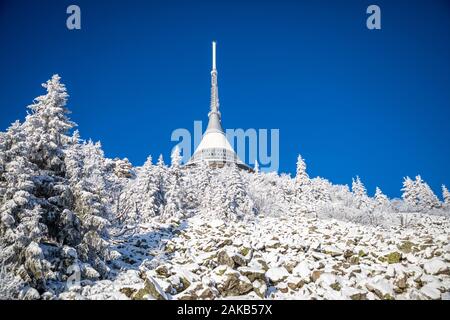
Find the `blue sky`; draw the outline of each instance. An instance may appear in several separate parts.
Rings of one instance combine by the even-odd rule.
[[[169,138],[176,127],[192,129],[194,120],[205,120],[209,107],[210,73],[210,43],[214,38],[218,41],[219,90],[224,128],[280,128],[280,171],[294,173],[297,153],[306,158],[310,175],[326,177],[335,183],[351,183],[351,177],[359,175],[372,195],[376,185],[391,197],[399,196],[403,176],[420,174],[439,195],[441,183],[450,184],[449,118],[450,114],[450,4],[446,1],[258,1],[254,0],[210,1],[47,1],[1,0],[0,8],[0,130],[5,130],[10,123],[25,116],[25,106],[43,92],[40,84],[56,73],[60,74],[70,93],[69,107],[83,137],[101,141],[108,157],[127,157],[136,165],[141,165],[149,153],[156,158],[161,152],[167,159],[174,144]],[[370,31],[365,27],[366,7],[371,4],[380,5],[382,13],[382,30]],[[82,30],[70,31],[66,28],[66,7],[71,4],[79,4],[82,14]]]

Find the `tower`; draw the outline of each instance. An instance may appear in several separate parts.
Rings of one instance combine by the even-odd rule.
[[[210,112],[207,114],[209,119],[207,128],[204,133],[201,141],[187,165],[190,165],[205,161],[212,167],[221,167],[228,163],[235,163],[241,168],[252,171],[249,167],[239,159],[226,137],[221,122],[221,114],[219,110],[219,104],[216,61],[216,42],[212,42],[212,59],[211,82],[211,89]]]

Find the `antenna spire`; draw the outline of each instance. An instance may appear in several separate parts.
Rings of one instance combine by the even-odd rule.
[[[211,92],[210,111],[208,115],[209,117],[208,130],[217,130],[223,132],[221,124],[221,115],[219,109],[219,104],[218,89],[217,80],[216,57],[216,43],[214,40],[212,43],[212,60],[211,83]]]
[[[215,70],[216,70],[216,43],[214,40],[212,43],[212,69]]]

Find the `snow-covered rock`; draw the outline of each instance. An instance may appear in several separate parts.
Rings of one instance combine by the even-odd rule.
[[[426,273],[433,275],[444,273],[449,271],[449,264],[445,262],[438,258],[435,258],[427,262],[425,262],[423,267]]]
[[[378,277],[377,279],[373,279],[367,282],[366,285],[367,289],[373,292],[381,299],[386,299],[388,300],[393,299],[394,294],[393,285],[387,280],[383,278]]]
[[[274,268],[269,268],[271,269],[267,270],[266,275],[267,278],[271,283],[276,284],[284,280],[289,277],[289,272],[283,267],[278,267]]]
[[[423,295],[430,299],[436,300],[441,298],[441,294],[440,290],[433,285],[431,284],[427,284],[421,288],[420,291]]]

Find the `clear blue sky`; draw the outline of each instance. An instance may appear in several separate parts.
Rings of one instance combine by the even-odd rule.
[[[310,175],[326,177],[335,183],[350,183],[353,176],[360,175],[371,195],[378,184],[390,197],[399,196],[403,176],[420,174],[439,195],[442,182],[450,186],[450,127],[450,3],[446,0],[424,1],[245,1],[98,1],[46,1],[0,0],[0,130],[5,130],[10,123],[25,116],[25,106],[43,92],[40,84],[56,73],[60,74],[69,91],[72,119],[78,123],[82,137],[101,141],[108,157],[127,157],[136,165],[141,165],[149,153],[156,158],[160,152],[167,158],[174,143],[169,140],[174,128],[192,128],[194,120],[206,120],[209,104],[210,41],[218,40],[219,89],[225,128],[280,128],[280,171],[295,173],[296,154],[300,153],[306,158]],[[382,9],[382,31],[370,31],[365,27],[366,7],[377,3]],[[65,27],[68,4],[79,4],[82,12],[82,30],[70,31]]]

